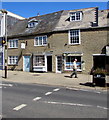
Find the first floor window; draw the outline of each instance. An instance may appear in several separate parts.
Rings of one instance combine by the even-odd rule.
[[[18,48],[18,39],[12,39],[14,40],[9,40],[8,44],[8,48]]]
[[[65,63],[65,70],[73,70],[73,62],[76,58],[77,60],[77,70],[81,70],[81,56],[66,56]]]
[[[13,65],[18,63],[18,56],[9,56],[8,59],[8,64],[9,64]]]
[[[80,30],[70,30],[69,33],[69,44],[74,44],[72,45],[76,44],[80,44]]]
[[[33,61],[33,66],[45,66],[45,56],[43,55],[37,55],[39,56],[34,56]]]
[[[37,36],[39,37],[35,37],[34,44],[34,46],[43,46],[47,45],[47,36]]]

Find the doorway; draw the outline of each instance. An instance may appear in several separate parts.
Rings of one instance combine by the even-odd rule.
[[[100,68],[105,69],[106,63],[106,57],[104,56],[93,56],[94,68],[95,69]]]
[[[23,56],[23,71],[28,72],[30,72],[30,56]]]
[[[52,72],[52,56],[47,56],[47,70],[48,72]]]
[[[62,56],[56,56],[56,73],[61,73],[62,71]]]

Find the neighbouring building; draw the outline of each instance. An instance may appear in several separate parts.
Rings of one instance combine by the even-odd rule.
[[[12,28],[9,28],[8,33],[8,69],[13,70],[33,71],[40,72],[38,71],[49,72],[54,72],[59,73],[72,71],[72,63],[75,58],[77,58],[78,62],[77,61],[78,67],[78,71],[84,73],[89,73],[93,67],[95,69],[98,67],[106,69],[109,71],[109,42],[107,38],[107,32],[109,29],[109,25],[108,27],[107,21],[109,18],[109,10],[98,10],[98,7],[92,7],[94,8],[89,8],[73,10],[65,10],[43,15],[33,17],[23,20],[21,20],[15,24]]]
[[[4,37],[6,33],[6,27],[11,28],[14,24],[20,20],[26,19],[20,16],[10,12],[3,9],[1,10],[0,11],[0,69],[1,71],[4,67],[4,47],[2,47],[2,40]]]

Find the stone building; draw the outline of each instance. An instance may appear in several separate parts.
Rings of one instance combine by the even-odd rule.
[[[9,28],[11,28],[14,24],[20,20],[26,19],[22,17],[11,12],[7,11],[3,9],[1,9],[0,12],[0,69],[1,71],[4,67],[4,47],[2,47],[2,40],[4,37],[6,33],[6,26]]]
[[[54,72],[59,73],[72,71],[72,64],[74,59],[77,58],[78,72],[86,73],[90,72],[92,68],[96,69],[98,67],[102,68],[107,69],[109,70],[109,60],[108,49],[109,43],[107,37],[107,32],[109,28],[108,24],[107,23],[109,11],[107,10],[98,10],[99,9],[97,7],[89,8],[74,10],[65,10],[56,12],[49,14],[32,17],[24,20],[21,20],[14,25],[14,27],[8,29],[8,69],[13,70],[33,71],[40,72],[38,71],[49,72]]]

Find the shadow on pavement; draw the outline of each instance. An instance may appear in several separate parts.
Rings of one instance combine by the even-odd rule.
[[[65,76],[63,77],[72,78],[69,76]]]
[[[92,84],[94,83],[88,82],[84,83],[80,83],[80,85],[88,86],[90,87],[94,87],[96,86]]]
[[[93,84],[93,83],[90,82],[86,82],[86,83],[80,83],[80,85],[89,86],[89,87],[96,87],[96,85]],[[99,86],[99,87],[109,87],[109,83],[106,83],[106,85],[105,86]],[[98,86],[98,85],[97,86]]]

